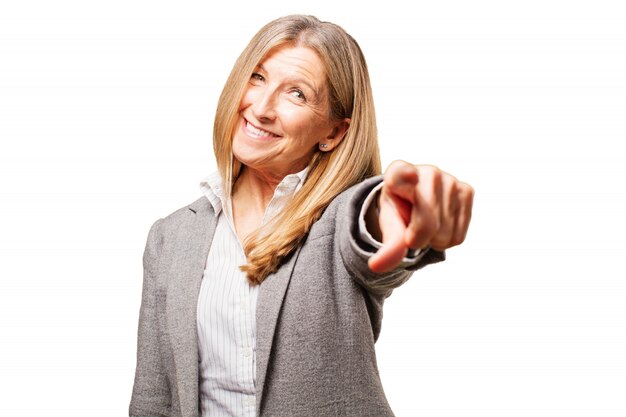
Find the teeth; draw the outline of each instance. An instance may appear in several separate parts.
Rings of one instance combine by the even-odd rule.
[[[273,134],[273,133],[262,130],[255,127],[248,122],[246,120],[246,128],[248,132],[254,135],[260,137],[267,136],[271,136],[273,137],[278,135]]]

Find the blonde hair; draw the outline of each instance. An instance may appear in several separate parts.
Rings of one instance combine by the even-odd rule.
[[[373,99],[366,62],[361,50],[356,41],[340,27],[328,22],[323,22],[312,16],[292,15],[274,20],[263,27],[253,38],[236,61],[219,99],[214,125],[214,148],[218,168],[223,179],[226,195],[231,195],[234,184],[242,167],[232,154],[232,139],[237,125],[240,102],[251,75],[257,66],[270,51],[279,46],[289,44],[311,48],[317,53],[325,68],[329,95],[330,118],[334,120],[352,119],[348,129],[341,143],[329,152],[316,151],[309,164],[308,174],[305,183],[286,208],[271,221],[250,235],[244,242],[248,263],[241,268],[253,284],[261,283],[267,276],[277,270],[281,262],[295,250],[332,200],[345,189],[369,177],[380,174],[381,168]]]

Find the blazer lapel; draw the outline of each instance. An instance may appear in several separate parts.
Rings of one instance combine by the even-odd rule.
[[[261,412],[260,408],[264,389],[266,382],[269,359],[272,348],[273,340],[278,318],[285,294],[293,272],[294,267],[300,251],[301,245],[285,263],[279,268],[277,272],[268,276],[260,286],[257,304],[256,318],[257,326],[256,355],[256,382],[257,388],[256,415],[260,416]]]
[[[178,240],[173,245],[173,255],[167,292],[167,299],[166,303],[168,328],[173,349],[174,363],[177,377],[176,384],[172,389],[177,389],[182,416],[197,416],[199,400],[198,385],[198,364],[197,321],[196,310],[199,291],[209,250],[216,226],[216,219],[208,200],[203,197],[190,205],[188,215],[181,224],[180,229],[176,235]]]
[[[197,305],[198,296],[206,262],[216,226],[216,218],[208,200],[203,197],[189,206],[190,214],[182,224],[173,247],[173,254],[166,300],[167,321],[173,353],[177,379],[176,383],[182,416],[197,416],[199,400],[198,384]],[[299,247],[276,273],[269,275],[260,286],[256,312],[257,330],[256,353],[257,415],[260,415],[260,406],[265,384],[274,335],[281,307],[300,249]]]

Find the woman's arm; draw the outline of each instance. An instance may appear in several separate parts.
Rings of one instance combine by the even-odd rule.
[[[367,180],[357,185],[347,192],[347,196],[337,214],[338,247],[345,267],[354,279],[371,293],[387,297],[392,290],[405,282],[411,276],[412,272],[429,264],[445,260],[444,250],[462,242],[466,235],[470,220],[473,197],[473,189],[468,185],[460,182],[450,175],[432,166],[414,166],[402,161],[395,161],[387,170],[383,178],[378,177]],[[370,235],[383,245],[372,245],[371,240],[362,238],[362,226],[359,222],[366,199],[383,180],[377,205],[371,203],[365,217],[366,227]],[[420,249],[416,256],[412,256],[416,249]]]

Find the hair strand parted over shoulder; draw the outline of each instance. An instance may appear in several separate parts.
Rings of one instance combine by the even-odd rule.
[[[332,23],[321,21],[314,16],[292,15],[279,18],[265,25],[253,38],[236,61],[219,99],[214,124],[213,141],[217,164],[224,183],[226,195],[231,195],[233,187],[242,167],[232,155],[232,141],[238,119],[240,102],[250,78],[256,67],[270,51],[282,45],[289,44],[311,48],[317,53],[325,68],[329,93],[330,117],[336,120],[351,118],[350,125],[341,143],[330,152],[316,151],[309,164],[309,171],[304,185],[291,202],[271,221],[249,236],[245,242],[245,250],[248,262],[242,269],[252,284],[259,284],[270,274],[277,270],[281,262],[295,250],[332,200],[339,194],[351,186],[369,177],[380,174],[381,167],[373,99],[366,62],[360,48],[354,39],[340,27]]]

